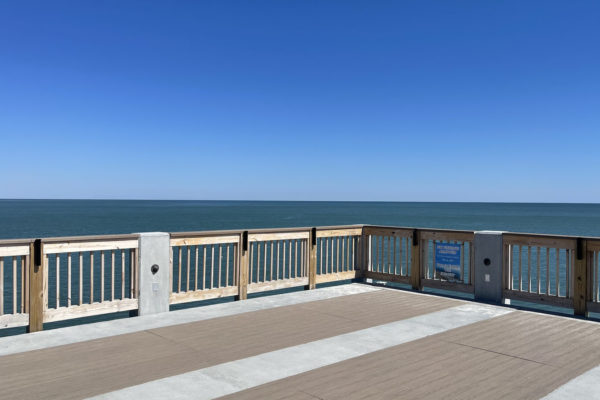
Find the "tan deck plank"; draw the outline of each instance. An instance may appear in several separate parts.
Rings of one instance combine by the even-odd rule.
[[[200,321],[29,352],[0,357],[0,383],[3,398],[81,398],[99,394],[213,365],[362,329],[436,311],[465,303],[440,297],[417,295],[400,291],[380,290],[370,292]]]
[[[600,333],[600,325],[577,320],[532,313],[515,312],[510,314],[459,328],[443,333],[370,354],[230,395],[224,398],[238,399],[281,398],[297,391],[308,392],[317,398],[326,399],[398,398],[409,399],[468,398],[503,399],[540,398],[576,376],[600,363],[600,345],[597,339]]]

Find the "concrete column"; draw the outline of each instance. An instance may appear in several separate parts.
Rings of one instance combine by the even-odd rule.
[[[138,259],[139,273],[139,315],[147,315],[169,311],[170,279],[170,236],[168,233],[157,232],[153,233],[139,233]]]
[[[503,275],[502,271],[503,265],[503,249],[502,232],[494,231],[480,231],[475,232],[473,245],[474,249],[474,292],[475,300],[496,303],[501,303],[503,296]]]

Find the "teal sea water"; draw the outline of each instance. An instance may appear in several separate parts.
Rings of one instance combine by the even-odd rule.
[[[365,224],[476,230],[496,230],[588,236],[600,236],[600,204],[435,203],[394,202],[292,202],[270,201],[124,201],[102,200],[0,200],[0,239],[28,238],[161,231],[171,232],[184,231],[281,227]],[[12,301],[12,268],[6,268],[4,278],[4,313],[10,313],[14,303],[20,308],[21,290],[17,284],[17,302]],[[56,259],[49,257],[49,307],[56,307]],[[80,321],[70,320],[49,324],[49,328],[127,316],[126,312],[118,314],[85,318]],[[72,301],[78,302],[79,262],[76,257],[73,262]],[[83,269],[83,299],[88,299],[91,291],[89,284],[89,268]],[[94,276],[95,298],[99,298],[100,279],[98,255],[94,263],[96,272]],[[129,260],[125,259],[126,269],[123,287],[127,294],[130,288]],[[61,281],[61,306],[66,305],[67,284],[63,277]],[[0,336],[24,332],[24,328],[0,329]],[[66,276],[66,260],[63,255],[61,276]],[[565,281],[564,262],[561,258],[561,282]],[[190,268],[174,259],[174,268]],[[83,261],[86,266],[91,262],[87,253]],[[21,282],[21,271],[17,269],[17,282]],[[120,272],[116,270],[116,282],[120,281]],[[121,256],[117,254],[117,265],[121,264]],[[538,278],[546,282],[547,277],[543,274]],[[517,283],[518,276],[512,278]],[[209,282],[215,278],[211,275]]]
[[[499,203],[369,202],[294,202],[272,201],[149,201],[127,200],[0,200],[0,239],[19,238],[111,234],[151,231],[177,232],[182,231],[307,226],[341,225],[348,224],[368,224],[476,230],[503,230],[507,231],[592,236],[600,236],[600,204]]]

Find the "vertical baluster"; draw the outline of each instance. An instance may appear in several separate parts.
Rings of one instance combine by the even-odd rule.
[[[206,278],[206,271],[207,261],[206,263],[207,255],[207,248],[205,244],[203,247],[203,264],[202,283],[202,290],[206,289],[205,288]]]
[[[292,279],[292,244],[293,240],[289,240],[289,246],[288,244],[289,250],[289,255],[288,272],[288,278]]]
[[[559,260],[560,256],[560,249],[558,248],[555,249],[556,259],[556,296],[559,296],[560,292],[560,274],[559,276],[560,262]]]
[[[294,240],[294,277],[297,278],[298,276],[298,240]]]
[[[528,292],[531,292],[531,246],[529,246],[527,247],[528,257],[528,280]]]
[[[249,243],[250,250],[249,257],[250,261],[249,270],[249,283],[253,283],[253,279],[254,253],[254,243]]]
[[[280,241],[277,241],[277,245],[276,262],[276,280],[280,279],[279,278],[279,271],[280,253]]]
[[[115,283],[115,251],[111,249],[111,301],[114,301]],[[69,258],[69,263],[70,261],[70,256]],[[70,272],[69,275],[70,277]]]
[[[211,245],[211,260],[210,279],[210,289],[213,289],[214,281],[215,270],[214,266],[215,252],[214,245]]]
[[[520,245],[518,247],[519,265],[519,289],[517,290],[521,291],[522,289],[522,247],[524,246]]]
[[[546,246],[546,286],[547,286],[546,290],[546,294],[550,296],[550,248]]]
[[[286,241],[282,241],[282,257],[283,255],[282,262],[282,279],[286,279]]]
[[[21,291],[20,312],[23,313],[25,312],[25,271],[24,256],[20,256],[21,266]],[[14,256],[15,261],[17,258],[17,256]],[[15,291],[17,290],[15,286]]]
[[[198,276],[199,256],[199,250],[198,245],[195,246],[195,262],[194,285],[194,290],[197,291],[198,289]]]
[[[273,243],[272,239],[269,243],[269,246],[271,250],[271,262],[269,265],[269,280],[272,281],[273,279]]]
[[[270,243],[266,241],[264,242],[263,259],[263,282],[267,282],[267,259],[268,243]]]
[[[355,270],[356,268],[355,260],[356,256],[357,245],[358,237],[356,236],[352,236],[352,261],[351,270]]]
[[[540,268],[541,265],[540,260],[540,247],[538,246],[536,246],[536,251],[537,271],[537,276],[536,274],[537,280],[537,293],[539,294],[541,290]]]
[[[221,274],[222,266],[222,245],[219,245],[219,252],[218,271],[218,283],[217,287],[221,287],[222,285],[222,278]]]
[[[463,283],[466,275],[466,270],[464,252],[465,249],[464,242],[461,241],[460,244],[460,261],[461,271],[463,275],[462,277]],[[473,277],[469,277],[470,280]]]
[[[594,254],[596,260],[595,267],[595,279],[594,281],[596,285],[596,301],[600,301],[600,278],[599,280],[600,272],[600,251],[595,251]]]
[[[93,297],[94,289],[94,253],[92,250],[90,253],[90,304],[93,304],[93,300],[94,296]]]
[[[386,237],[387,241],[387,256],[386,263],[385,263],[387,266],[387,273],[391,274],[391,241],[392,237],[388,236]]]
[[[342,243],[341,250],[341,272],[347,271],[348,259],[348,237],[343,235],[340,239]]]
[[[384,238],[383,236],[379,236],[380,250],[380,256],[378,260],[379,270],[379,272],[384,272]]]
[[[4,315],[4,258],[0,256],[0,315]]]
[[[125,299],[125,254],[124,250],[121,250],[121,299]],[[181,247],[180,250],[181,252]]]
[[[320,241],[320,255],[319,270],[319,274],[323,274],[323,246],[324,238],[321,238]]]
[[[190,272],[191,258],[191,251],[190,246],[186,246],[187,257],[186,274],[186,292],[189,292]]]
[[[565,295],[568,299],[571,291],[571,283],[569,278],[571,270],[571,250],[569,249],[565,249],[565,258],[566,256],[565,265]]]
[[[326,246],[325,247],[325,274],[329,273],[328,272],[329,260],[329,239],[331,238],[324,238]]]
[[[79,305],[82,305],[83,293],[83,253],[79,251],[79,293],[78,291],[79,297]]]
[[[105,288],[105,253],[106,252],[102,251],[100,252],[101,258],[101,262],[100,260],[101,266],[101,284],[100,282],[101,288],[101,297],[100,302],[103,302],[105,298],[104,294]]]
[[[300,258],[301,268],[301,276],[303,277],[307,276],[305,257],[306,253],[306,247],[307,241],[303,240],[301,242]]]
[[[13,309],[12,313],[15,314],[17,313],[17,260],[16,256],[12,256],[13,266],[13,280],[12,289],[13,293],[12,300]]]
[[[71,294],[72,290],[72,257],[71,253],[67,253],[67,307],[71,307],[72,298]]]
[[[274,243],[272,240],[270,243],[270,281],[274,280],[273,279],[273,265],[274,261],[273,256],[273,249]]]
[[[136,266],[135,250],[130,248],[129,253],[130,275],[130,298],[134,299],[135,298],[137,297],[136,294],[137,269]]]
[[[397,238],[396,236],[392,236],[393,244],[393,258],[392,262],[393,268],[393,274],[396,274],[397,268]]]
[[[437,279],[436,260],[436,255],[437,241],[435,240],[433,240],[433,246],[432,259],[433,277],[435,279]]]
[[[226,282],[225,286],[230,286],[229,281],[229,273],[230,255],[230,244],[227,244],[226,247]]]
[[[406,274],[409,275],[409,269],[408,271],[409,265],[409,256],[411,252],[410,251],[411,246],[409,244],[409,239],[408,237],[404,239],[405,247],[405,260],[406,270]]]
[[[178,293],[181,292],[182,272],[182,249],[180,245],[178,248]]]
[[[56,267],[55,265],[56,271],[56,280],[55,284],[56,292],[56,308],[57,310],[60,306],[60,254],[56,254],[55,263],[56,261]]]
[[[233,286],[236,286],[238,283],[238,267],[237,256],[238,258],[237,249],[237,245],[235,242],[232,246],[232,251],[233,255],[232,256],[233,260],[232,265],[233,266],[232,270],[232,274]]]

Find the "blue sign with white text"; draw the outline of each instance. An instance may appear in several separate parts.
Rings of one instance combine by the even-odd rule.
[[[435,269],[440,276],[444,279],[452,281],[462,280],[461,255],[461,245],[457,244],[440,243],[436,243],[435,250]]]

